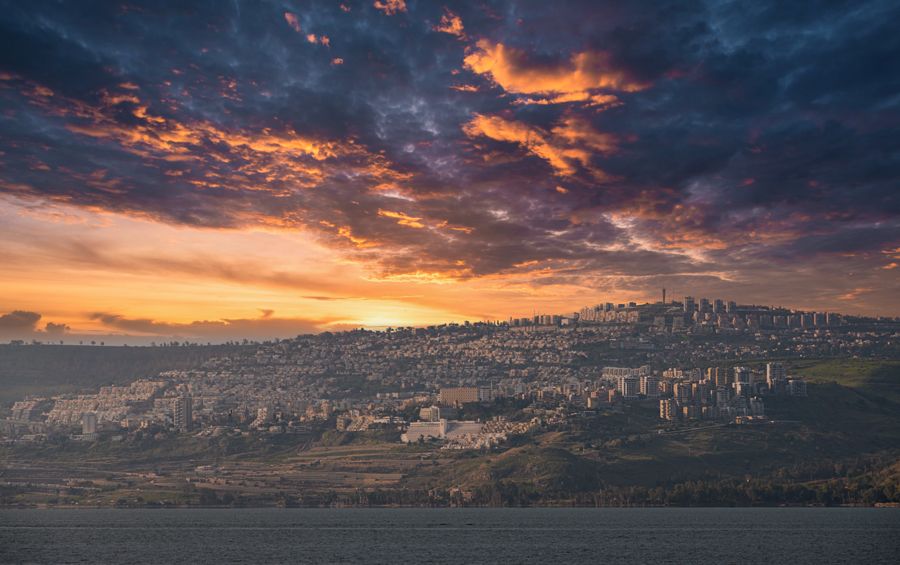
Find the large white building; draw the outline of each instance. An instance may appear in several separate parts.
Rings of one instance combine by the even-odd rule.
[[[406,433],[401,436],[401,441],[406,443],[417,442],[420,438],[425,439],[435,438],[440,439],[452,440],[462,438],[466,436],[475,436],[481,433],[484,424],[479,422],[469,421],[460,421],[442,419],[432,422],[414,422],[410,424]]]

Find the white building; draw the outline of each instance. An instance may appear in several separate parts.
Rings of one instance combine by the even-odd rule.
[[[476,436],[481,433],[484,424],[479,422],[469,421],[458,421],[442,419],[434,422],[412,422],[409,427],[406,433],[401,436],[401,441],[405,443],[417,442],[420,438],[427,439],[433,438],[451,440],[460,439],[466,436]]]

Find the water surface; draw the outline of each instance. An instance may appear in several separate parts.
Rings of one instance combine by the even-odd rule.
[[[403,563],[643,563],[790,563],[794,565],[832,563],[900,563],[900,509],[847,508],[689,509],[215,509],[173,510],[90,509],[76,510],[0,510],[0,562],[9,563]]]

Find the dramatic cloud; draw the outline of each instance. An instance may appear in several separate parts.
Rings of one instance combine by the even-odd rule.
[[[439,32],[446,33],[457,36],[460,39],[466,39],[463,23],[460,17],[448,9],[446,7],[438,24],[433,27],[434,30]]]
[[[598,51],[585,51],[572,54],[568,60],[558,61],[542,61],[530,59],[525,51],[482,39],[477,42],[476,47],[467,54],[464,61],[466,67],[478,74],[486,75],[508,92],[519,94],[535,94],[562,95],[572,99],[588,99],[591,91],[600,89],[631,92],[644,89],[649,85],[631,80],[625,71],[612,67],[610,54]]]
[[[406,12],[407,8],[405,0],[375,0],[373,6],[387,15],[393,15],[399,12]]]
[[[298,18],[296,14],[289,12],[285,12],[284,17],[289,26],[297,33],[301,33],[302,29]]]
[[[182,6],[138,2],[124,6],[14,3],[0,14],[0,260],[15,267],[0,280],[7,311],[42,311],[52,322],[5,314],[0,327],[17,323],[32,336],[102,330],[198,319],[203,331],[227,333],[265,309],[312,330],[324,319],[382,322],[480,314],[498,318],[543,304],[551,307],[608,296],[655,297],[658,286],[749,300],[874,313],[899,312],[900,221],[898,103],[900,88],[900,38],[891,25],[900,15],[896,2],[790,4],[766,1],[751,6],[713,0],[698,2],[413,2],[378,0],[356,3],[315,0],[293,5],[264,1],[250,11],[239,4],[201,1]],[[171,276],[173,294],[193,293],[190,305],[155,294],[163,315],[127,292]],[[217,312],[208,296],[224,292],[243,294]],[[62,260],[69,285],[52,292]],[[118,318],[84,318],[85,311],[121,313]],[[188,331],[192,324],[181,322],[163,331]]]
[[[495,140],[516,143],[528,151],[547,161],[558,175],[565,176],[574,174],[577,164],[589,169],[593,155],[601,155],[615,151],[617,142],[614,136],[594,131],[590,125],[575,118],[566,118],[549,132],[518,122],[505,120],[501,117],[476,115],[473,120],[464,126],[465,133],[472,137],[482,135]],[[605,175],[595,168],[593,172],[599,182]]]

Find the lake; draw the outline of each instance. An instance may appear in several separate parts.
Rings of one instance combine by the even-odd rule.
[[[144,510],[140,509],[0,510],[0,562],[9,563],[398,563],[637,563],[788,563],[792,565],[834,563],[900,563],[900,509],[849,508],[569,509],[210,509]]]

